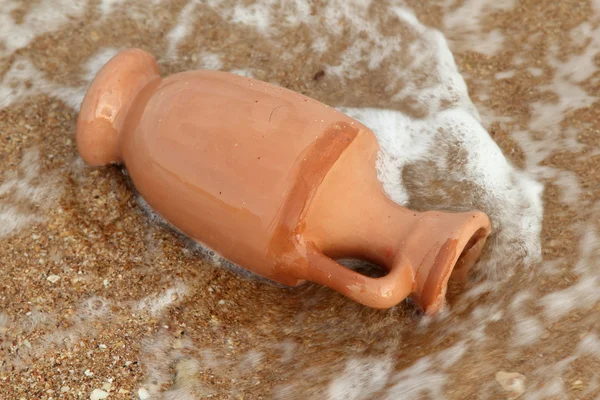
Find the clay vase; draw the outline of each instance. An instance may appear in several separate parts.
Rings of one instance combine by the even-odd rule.
[[[200,70],[175,74],[163,79],[154,58],[140,49],[130,49],[119,53],[103,66],[89,87],[81,107],[77,126],[76,141],[80,155],[87,164],[94,166],[123,162],[135,187],[153,210],[178,230],[243,268],[285,285],[294,286],[309,281],[324,285],[364,305],[376,308],[390,308],[409,296],[428,314],[435,314],[445,303],[445,293],[450,275],[464,279],[467,270],[478,258],[490,230],[490,221],[483,212],[417,212],[401,207],[386,196],[376,174],[376,163],[379,147],[375,136],[366,126],[333,108],[295,92],[264,82],[223,72]],[[356,272],[334,261],[342,258],[355,258],[375,263],[388,270],[385,276],[376,279]]]

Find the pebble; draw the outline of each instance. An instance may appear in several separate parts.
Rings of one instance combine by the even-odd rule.
[[[118,393],[121,394],[125,394],[129,393],[129,391],[125,389],[121,389],[123,388],[119,389]]]
[[[112,387],[111,383],[107,383],[109,382],[103,384],[102,389],[108,392],[110,392],[112,388]]]
[[[89,377],[93,376],[93,372],[92,372],[88,369],[84,371],[84,375]]]
[[[514,372],[510,372],[498,371],[495,376],[496,381],[502,386],[505,391],[509,393],[509,399],[515,399],[521,395],[525,392],[525,376],[521,374]]]
[[[60,388],[60,392],[64,393],[69,391],[70,389],[71,388],[67,386],[63,386]]]
[[[49,275],[46,279],[52,283],[56,283],[59,279],[60,281],[60,276],[56,275]]]
[[[90,395],[90,400],[97,400],[106,399],[109,395],[109,393],[103,390],[99,389],[94,389]]]
[[[147,389],[143,388],[139,388],[141,389],[138,389],[138,396],[140,400],[145,400],[150,399],[150,395]]]

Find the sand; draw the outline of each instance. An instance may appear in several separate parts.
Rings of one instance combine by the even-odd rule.
[[[334,106],[387,108],[421,119],[433,110],[411,98],[394,98],[393,93],[411,81],[425,88],[428,64],[398,79],[396,68],[411,70],[400,49],[423,35],[394,20],[389,3],[376,1],[364,9],[353,5],[339,15],[327,3],[226,1],[202,2],[80,1],[14,1],[1,15],[20,36],[19,40],[0,28],[0,156],[0,391],[5,399],[87,399],[96,388],[115,398],[314,399],[413,399],[421,397],[456,399],[503,399],[520,392],[527,399],[595,399],[600,395],[600,108],[596,93],[599,85],[600,7],[585,1],[489,1],[406,2],[421,23],[444,33],[485,129],[514,167],[544,185],[541,233],[534,238],[542,248],[540,261],[526,251],[505,255],[510,262],[485,263],[475,270],[466,288],[451,288],[451,310],[435,319],[425,319],[409,301],[386,311],[371,310],[315,284],[287,290],[237,273],[206,257],[191,243],[145,213],[121,167],[88,168],[78,159],[74,138],[78,102],[95,70],[119,48],[137,46],[157,55],[163,75],[195,68],[210,68],[244,73],[296,90]],[[454,193],[444,189],[444,172],[416,163],[402,171],[412,207],[479,204],[472,184]],[[514,382],[498,382],[497,372],[520,373]],[[510,237],[515,249],[527,248],[524,237]],[[441,108],[463,104],[449,97],[441,102]],[[364,44],[377,37],[371,45],[348,52],[354,43]],[[417,186],[422,175],[432,179],[424,189]],[[49,21],[35,21],[36,12]]]

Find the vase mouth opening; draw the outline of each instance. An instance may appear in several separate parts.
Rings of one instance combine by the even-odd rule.
[[[479,259],[482,253],[490,231],[488,226],[478,226],[470,236],[466,234],[467,240],[461,242],[466,244],[462,245],[456,240],[448,240],[445,245],[441,248],[432,268],[431,272],[427,279],[419,296],[421,305],[426,315],[432,315],[436,314],[446,306],[449,297],[448,287],[449,281],[462,284],[466,281],[470,269]]]
[[[468,273],[471,268],[478,260],[483,250],[488,234],[488,230],[484,228],[479,228],[469,239],[458,257],[450,276],[450,280],[457,281],[465,281]]]

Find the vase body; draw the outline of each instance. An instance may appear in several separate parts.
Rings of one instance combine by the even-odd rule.
[[[266,278],[294,287],[307,280],[325,285],[365,305],[377,308],[391,307],[411,295],[427,313],[436,313],[443,305],[447,282],[454,269],[461,275],[477,259],[491,227],[486,215],[476,211],[468,213],[414,212],[397,205],[386,196],[377,178],[375,166],[379,147],[375,135],[363,124],[315,100],[275,85],[219,71],[189,71],[161,78],[153,58],[140,49],[122,51],[105,65],[91,84],[80,110],[77,132],[78,149],[84,161],[92,165],[123,163],[139,193],[156,213],[177,229],[236,264]],[[383,278],[369,278],[339,264],[334,260],[348,257],[360,258],[378,263],[389,272]]]

